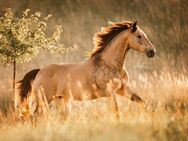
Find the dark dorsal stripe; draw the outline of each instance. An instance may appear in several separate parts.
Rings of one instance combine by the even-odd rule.
[[[113,39],[114,38],[120,33],[125,30],[131,27],[132,27],[134,22],[132,21],[126,21],[122,22],[116,22],[112,23],[112,25],[108,27],[104,27],[103,30],[104,31],[98,32],[96,33],[94,37],[94,42],[95,46],[91,53],[90,57],[92,57],[96,55],[101,53]]]

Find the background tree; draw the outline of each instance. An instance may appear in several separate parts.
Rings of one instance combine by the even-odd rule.
[[[58,53],[62,53],[66,51],[62,44],[59,43],[60,37],[62,30],[61,26],[56,26],[56,28],[52,35],[48,36],[46,34],[47,26],[47,22],[51,15],[46,16],[48,17],[41,18],[41,13],[37,12],[33,14],[29,14],[29,9],[23,12],[22,16],[21,17],[17,17],[15,16],[10,8],[6,8],[4,12],[0,18],[0,63],[4,65],[13,64],[13,97],[15,93],[15,88],[16,68],[16,64],[17,62],[24,63],[24,62],[32,60],[38,54],[41,49],[44,49],[49,51],[53,53],[55,52]]]

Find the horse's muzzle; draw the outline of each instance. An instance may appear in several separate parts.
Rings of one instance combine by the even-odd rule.
[[[147,57],[149,58],[154,57],[155,53],[154,49],[147,49],[146,52]]]

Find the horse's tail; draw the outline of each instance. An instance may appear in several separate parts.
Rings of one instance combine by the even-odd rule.
[[[41,69],[36,69],[32,70],[25,75],[23,79],[18,82],[19,84],[20,82],[20,84],[18,88],[20,97],[21,97],[21,101],[23,101],[26,97],[27,99],[27,97],[29,93],[30,91],[31,93],[32,85],[32,81],[35,80],[36,75],[37,75],[40,70]]]

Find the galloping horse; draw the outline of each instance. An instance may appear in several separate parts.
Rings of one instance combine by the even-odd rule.
[[[80,63],[74,64],[54,64],[47,66],[42,69],[38,69],[28,72],[20,82],[19,90],[20,90],[19,94],[22,100],[28,97],[29,92],[33,93],[35,98],[33,103],[34,109],[32,114],[40,111],[44,111],[44,107],[47,107],[51,100],[56,100],[61,103],[61,107],[63,112],[68,113],[68,107],[69,99],[72,98],[76,100],[81,100],[85,99],[89,100],[101,97],[110,97],[112,101],[112,105],[116,113],[118,111],[117,102],[116,104],[115,93],[129,98],[133,101],[143,101],[140,97],[132,91],[128,85],[128,75],[126,70],[124,66],[125,59],[129,50],[132,49],[146,54],[148,58],[153,57],[156,51],[154,47],[148,39],[146,35],[137,24],[137,22],[131,21],[124,21],[122,22],[112,22],[110,26],[102,28],[101,32],[96,33],[94,37],[94,42],[95,46],[89,57],[86,61]],[[33,88],[32,85],[32,80],[33,82]]]

